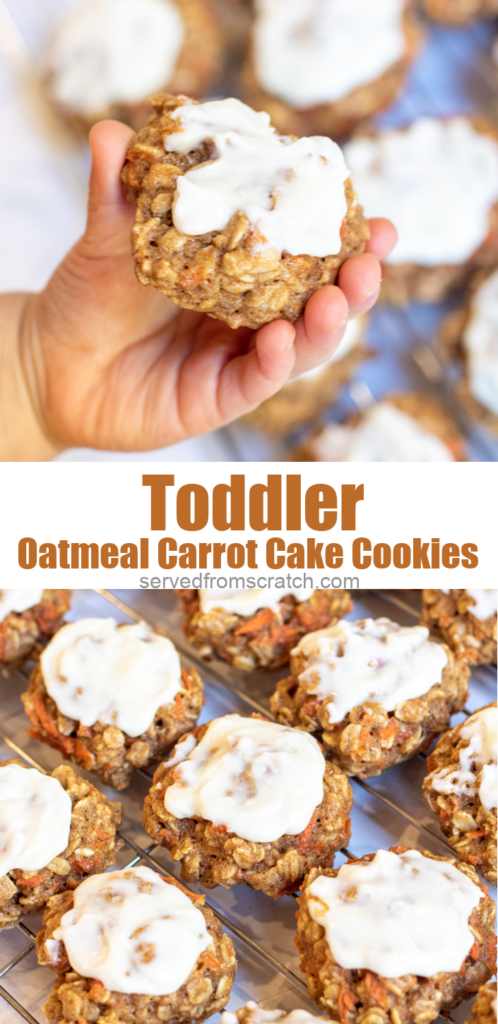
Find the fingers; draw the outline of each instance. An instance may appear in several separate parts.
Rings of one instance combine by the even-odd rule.
[[[129,231],[133,216],[133,207],[125,201],[121,185],[120,174],[126,155],[127,148],[134,133],[130,128],[120,122],[104,121],[97,124],[91,129],[89,138],[92,155],[92,168],[90,178],[87,227],[86,235],[92,246],[98,244],[101,255],[117,255],[116,244],[121,248],[123,243],[122,232],[126,228],[126,245],[129,249]]]
[[[344,263],[338,275],[338,284],[344,294],[348,304],[350,317],[366,312],[375,304],[379,294],[381,282],[381,269],[379,261],[375,255],[366,253],[351,258]]]
[[[226,422],[243,415],[278,391],[290,376],[295,360],[295,327],[287,321],[281,320],[266,325],[255,335],[255,345],[251,350],[227,363],[221,374],[218,389],[218,405],[221,418]]]
[[[322,288],[311,297],[306,306],[303,314],[296,323],[296,359],[292,374],[293,378],[321,364],[331,356],[342,340],[347,325],[348,313],[348,306],[346,298],[342,290],[336,286],[328,285]]]
[[[398,235],[397,231],[392,222],[384,218],[374,218],[369,220],[370,234],[370,238],[366,245],[364,252],[375,255],[378,259],[383,260],[388,256],[397,243]]]

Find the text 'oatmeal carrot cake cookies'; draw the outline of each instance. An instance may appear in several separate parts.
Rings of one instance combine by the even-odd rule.
[[[306,974],[309,995],[332,1020],[346,1024],[388,1024],[426,1024],[472,996],[495,972],[494,904],[473,868],[442,857],[401,847],[383,850],[342,866],[338,871],[313,869],[305,881],[298,916],[297,944],[301,954],[301,968]]]
[[[424,0],[425,11],[434,19],[455,24],[465,24],[475,19],[493,17],[498,15],[498,0]]]
[[[144,124],[150,112],[146,102],[150,95],[164,88],[200,97],[218,75],[221,59],[222,35],[210,5],[203,0],[83,0],[62,22],[49,44],[45,58],[46,87],[49,95],[60,111],[77,127],[87,131],[91,125],[106,117],[122,120],[137,128]]]
[[[404,0],[378,0],[373,4],[356,0],[256,0],[251,50],[244,73],[247,100],[254,107],[268,111],[279,130],[298,134],[315,133],[346,136],[360,123],[390,104],[403,84],[407,71],[418,51],[421,35],[412,3]]]
[[[477,997],[471,1009],[471,1017],[465,1024],[496,1024],[497,1016],[497,982],[491,982],[486,985],[481,986],[478,992]]]
[[[439,819],[439,823],[460,860],[473,866],[496,885],[497,875],[497,707],[496,702],[476,712],[456,727],[443,734],[427,761],[429,773],[424,782],[424,794]]]
[[[344,621],[304,637],[291,653],[291,676],[279,682],[271,701],[271,709],[279,722],[318,734],[326,750],[346,774],[366,777],[379,774],[388,768],[413,756],[429,742],[432,736],[448,728],[451,714],[463,709],[467,693],[469,676],[466,652],[454,654],[447,646],[429,641],[429,630],[422,626],[402,627],[386,618],[354,622]]]
[[[203,905],[205,897],[189,893],[173,880],[165,879],[148,867],[140,866],[131,869],[106,873],[84,881],[75,892],[53,897],[44,915],[44,925],[37,937],[38,960],[59,974],[44,1010],[47,1023],[108,1021],[114,1024],[156,1024],[166,1021],[178,1024],[201,1022],[224,1007],[228,1000],[236,971],[236,961],[232,943],[211,910]]]
[[[496,589],[471,589],[423,589],[422,594],[422,610],[421,623],[429,628],[433,634],[441,638],[455,651],[472,651],[473,660],[482,663],[497,663],[497,618],[498,596]]]
[[[302,1009],[295,1009],[288,1013],[281,1009],[267,1010],[253,1001],[249,1001],[245,1005],[234,1012],[224,1011],[221,1018],[221,1024],[311,1024],[318,1020],[326,1020],[326,1018],[320,1018]]]
[[[59,749],[68,759],[101,776],[106,784],[122,790],[129,785],[133,769],[157,763],[183,734],[195,725],[203,703],[203,685],[197,671],[182,669],[177,651],[171,641],[155,632],[144,622],[121,626],[113,619],[91,618],[68,624],[62,628],[45,650],[31,677],[29,688],[22,698],[26,712],[34,727],[29,734]]]
[[[8,668],[17,669],[29,658],[36,657],[61,624],[61,619],[70,607],[69,591],[64,590],[41,589],[20,589],[0,590],[0,670]]]
[[[334,283],[341,265],[351,256],[361,253],[370,232],[352,185],[341,149],[329,138],[318,137],[295,139],[277,134],[265,112],[258,113],[234,98],[198,104],[183,96],[160,95],[151,101],[156,113],[130,144],[122,176],[127,198],[138,206],[131,241],[137,277],[144,285],[151,284],[183,308],[205,312],[235,328],[245,326],[255,329],[280,317],[294,322],[313,293],[325,284]]]
[[[271,587],[264,589],[226,590],[206,589],[177,591],[184,604],[187,619],[184,627],[188,641],[198,649],[203,657],[210,658],[215,655],[244,671],[251,671],[256,668],[274,669],[288,662],[291,649],[304,634],[329,625],[350,612],[353,606],[349,593],[343,590],[310,590],[305,587],[288,590]]]
[[[449,414],[433,401],[422,394],[412,393],[401,393],[387,396],[381,401],[373,404],[362,413],[355,413],[348,417],[344,423],[328,423],[308,439],[304,441],[294,455],[298,461],[337,462],[440,462],[464,461],[465,456],[464,441],[457,426]]]
[[[313,737],[254,716],[247,719],[233,713],[199,727],[178,744],[170,760],[157,769],[144,809],[143,824],[155,842],[166,846],[174,860],[182,861],[181,876],[189,881],[198,881],[209,888],[220,885],[226,888],[245,883],[274,897],[298,890],[307,871],[314,866],[333,866],[335,851],[347,845],[350,835],[349,814],[353,800],[349,782],[336,766],[326,762],[319,745]]]
[[[49,775],[29,767],[18,759],[0,762],[0,930],[16,925],[22,916],[43,909],[50,897],[63,890],[76,888],[85,877],[102,871],[114,863],[116,850],[122,843],[116,840],[116,828],[121,822],[122,809],[119,803],[110,801],[93,786],[75,774],[71,766],[60,766]]]
[[[447,120],[425,117],[415,121],[407,129],[389,130],[370,135],[359,135],[344,147],[345,159],[350,170],[353,186],[360,193],[367,217],[380,216],[391,218],[398,231],[398,243],[383,264],[383,282],[381,298],[400,305],[411,300],[439,301],[451,291],[466,284],[471,271],[484,267],[498,267],[498,131],[491,125],[456,116]]]

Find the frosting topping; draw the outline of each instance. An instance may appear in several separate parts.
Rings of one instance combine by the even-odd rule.
[[[212,721],[201,741],[175,769],[175,783],[167,788],[164,799],[166,809],[178,819],[198,816],[218,826],[222,825],[241,838],[256,842],[271,842],[285,835],[295,835],[303,831],[323,797],[323,780],[325,761],[317,742],[311,735],[267,721],[232,714]]]
[[[0,767],[0,878],[11,870],[37,871],[45,867],[68,846],[71,821],[72,806],[70,797],[57,780],[33,768],[26,769],[19,765],[10,764]]]
[[[416,121],[406,130],[381,132],[376,138],[361,137],[346,144],[344,150],[355,188],[360,195],[366,217],[383,216],[390,218],[398,228],[399,241],[386,262],[397,264],[413,263],[424,266],[453,265],[465,262],[485,240],[489,231],[489,210],[498,198],[498,141],[478,131],[464,118],[456,117],[448,120],[425,118]]]
[[[121,626],[112,618],[89,618],[65,625],[53,638],[43,652],[40,661],[46,689],[64,715],[77,720],[86,726],[93,726],[97,721],[118,727],[130,736],[139,736],[150,726],[159,707],[170,704],[182,688],[180,660],[177,651],[170,640],[156,633],[144,622]]]
[[[326,940],[338,964],[345,969],[367,969],[388,978],[411,974],[430,977],[440,972],[458,972],[474,943],[474,937],[468,926],[468,918],[483,896],[481,889],[451,863],[429,859],[412,849],[400,854],[380,850],[370,863],[349,863],[341,867],[336,878],[320,876],[310,885],[308,905],[311,917],[325,929]]]
[[[405,54],[405,41],[403,27],[404,0],[378,0],[374,5],[368,0],[257,0],[257,18],[254,30],[254,60],[259,81],[266,91],[281,98],[298,110],[335,101],[359,86],[373,81]]]
[[[134,103],[142,101],[165,86],[172,76],[183,41],[185,29],[178,5],[172,0],[85,0],[62,22],[51,43],[47,63],[49,69],[51,90],[56,99],[76,112],[90,116],[102,112],[112,103]]]
[[[474,295],[471,306],[471,315],[463,335],[463,343],[468,359],[468,369],[470,389],[474,397],[487,409],[498,416],[498,269],[487,278]]]
[[[341,150],[331,139],[317,136],[293,141],[276,133],[266,112],[257,113],[237,99],[226,99],[199,104],[188,103],[176,109],[171,116],[180,123],[178,132],[167,136],[165,142],[166,151],[186,153],[208,140],[211,144],[213,158],[178,177],[173,208],[173,222],[178,231],[192,236],[223,229],[235,213],[242,211],[250,222],[255,250],[269,247],[275,250],[275,259],[285,251],[293,255],[306,254],[317,257],[340,253],[342,244],[341,227],[348,210],[344,184],[349,175]]]
[[[453,457],[448,447],[434,434],[421,425],[415,419],[388,402],[381,402],[373,405],[356,425],[329,424],[310,442],[315,461],[360,462],[453,462]]]
[[[29,609],[40,603],[43,593],[43,588],[39,589],[8,589],[0,590],[0,621],[7,617],[11,612],[20,613]]]
[[[472,615],[480,621],[484,621],[489,618],[497,612],[498,598],[498,593],[496,589],[469,589],[467,591],[468,595],[474,600],[475,604],[471,605],[468,610]]]
[[[263,589],[199,589],[200,611],[206,615],[215,608],[220,608],[227,612],[246,617],[253,616],[260,608],[268,608],[275,613],[280,612],[280,603],[284,597],[291,595],[299,602],[305,601],[312,595],[312,591],[305,587],[288,590],[271,586]]]
[[[48,952],[57,955],[58,942],[63,941],[71,967],[81,975],[101,981],[106,989],[123,993],[154,995],[168,995],[178,990],[187,979],[200,955],[212,943],[204,916],[187,895],[175,885],[169,884],[148,867],[139,866],[129,870],[109,872],[88,877],[74,891],[74,907],[64,915],[53,939],[47,941]]]
[[[324,629],[305,635],[291,653],[293,671],[303,685],[321,699],[332,698],[326,705],[330,724],[341,722],[351,710],[367,701],[378,703],[387,711],[393,711],[399,703],[424,695],[434,684],[440,682],[442,672],[448,660],[443,646],[430,641],[428,628],[422,626],[402,627],[386,618],[353,622],[344,620]]]
[[[460,731],[460,738],[469,741],[467,746],[460,748],[458,756],[460,768],[456,769],[449,766],[432,773],[429,777],[436,792],[451,793],[473,797],[477,784],[480,802],[489,812],[497,807],[497,712],[496,705],[480,710],[469,717]]]
[[[272,1010],[267,1010],[250,1000],[243,1009],[247,1012],[247,1018],[250,1024],[269,1024],[277,1021],[281,1024],[309,1024],[317,1020],[324,1020],[324,1018],[314,1015],[302,1009],[295,1009],[288,1013],[280,1009]],[[221,1014],[221,1024],[238,1024],[238,1018],[236,1013],[226,1011]]]

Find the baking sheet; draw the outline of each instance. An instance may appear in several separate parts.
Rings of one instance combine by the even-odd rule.
[[[312,1012],[318,1008],[308,1000],[294,940],[296,900],[289,895],[276,900],[245,887],[209,890],[193,884],[193,891],[206,892],[207,902],[220,917],[235,944],[238,969],[228,1008],[235,1009],[251,998],[262,1002],[266,1008],[306,1008]],[[201,722],[231,712],[250,714],[254,709],[268,713],[268,703],[277,679],[286,674],[285,668],[277,672],[245,674],[222,662],[203,663],[185,642],[179,602],[172,591],[106,591],[75,590],[68,619],[110,615],[125,623],[141,617],[172,639],[179,648],[184,667],[198,667],[205,683],[206,703],[200,717]],[[366,783],[351,779],[355,802],[351,813],[352,831],[349,853],[358,857],[382,847],[401,844],[447,856],[451,851],[420,791],[426,767],[423,754]],[[0,933],[0,1019],[3,1024],[13,1024],[23,1018],[31,1023],[44,1021],[42,1009],[54,980],[51,971],[37,965],[32,939],[41,925],[41,916],[29,915],[19,927]],[[59,753],[27,735],[28,723],[19,698],[27,685],[29,667],[0,681],[0,761],[17,755],[48,772],[63,761]],[[117,865],[122,868],[141,861],[161,871],[179,876],[179,866],[170,861],[165,850],[153,845],[141,825],[141,812],[153,771],[137,771],[129,788],[118,795],[125,811],[120,833],[126,845],[118,854]],[[420,591],[359,591],[353,594],[355,609],[347,618],[386,615],[404,625],[418,622]],[[472,711],[496,698],[496,670],[483,666],[472,671],[468,708]],[[469,1002],[454,1010],[451,1019],[461,1024],[469,1018]],[[82,770],[78,769],[113,800],[117,793]],[[336,867],[345,861],[345,853],[337,854]],[[453,718],[454,725],[463,715]],[[494,887],[489,892],[496,899]]]

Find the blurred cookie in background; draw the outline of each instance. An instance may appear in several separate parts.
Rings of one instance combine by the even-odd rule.
[[[498,15],[498,0],[424,0],[425,11],[434,19],[453,24],[465,24],[479,18],[493,17]]]
[[[443,119],[422,117],[403,130],[389,130],[369,135],[359,135],[343,147],[355,190],[359,192],[366,217],[381,216],[390,218],[396,225],[399,237],[397,245],[383,265],[383,283],[381,298],[398,306],[410,301],[437,302],[467,283],[470,274],[481,267],[498,267],[498,131],[491,124],[462,117]]]
[[[297,461],[338,462],[440,462],[465,461],[464,441],[453,419],[430,398],[415,392],[389,395],[363,412],[352,414],[343,424],[331,423],[326,425],[305,442],[295,455]]]
[[[145,102],[150,95],[163,89],[200,96],[210,87],[219,73],[222,57],[223,35],[213,8],[203,0],[85,0],[62,22],[49,44],[45,60],[47,90],[53,102],[76,127],[85,132],[96,122],[109,117],[123,121],[135,128],[142,127],[151,111]]]
[[[333,355],[323,364],[288,381],[281,390],[245,417],[244,422],[273,436],[282,437],[301,425],[316,419],[336,400],[339,392],[351,379],[360,363],[374,354],[367,346],[365,339],[367,316],[362,316],[349,321],[343,338]]]
[[[404,83],[406,74],[418,51],[423,36],[410,0],[378,0],[374,5],[368,0],[254,0],[255,17],[251,46],[243,76],[246,101],[257,109],[267,111],[281,132],[297,134],[329,134],[335,137],[347,136],[358,124],[390,105]]]

